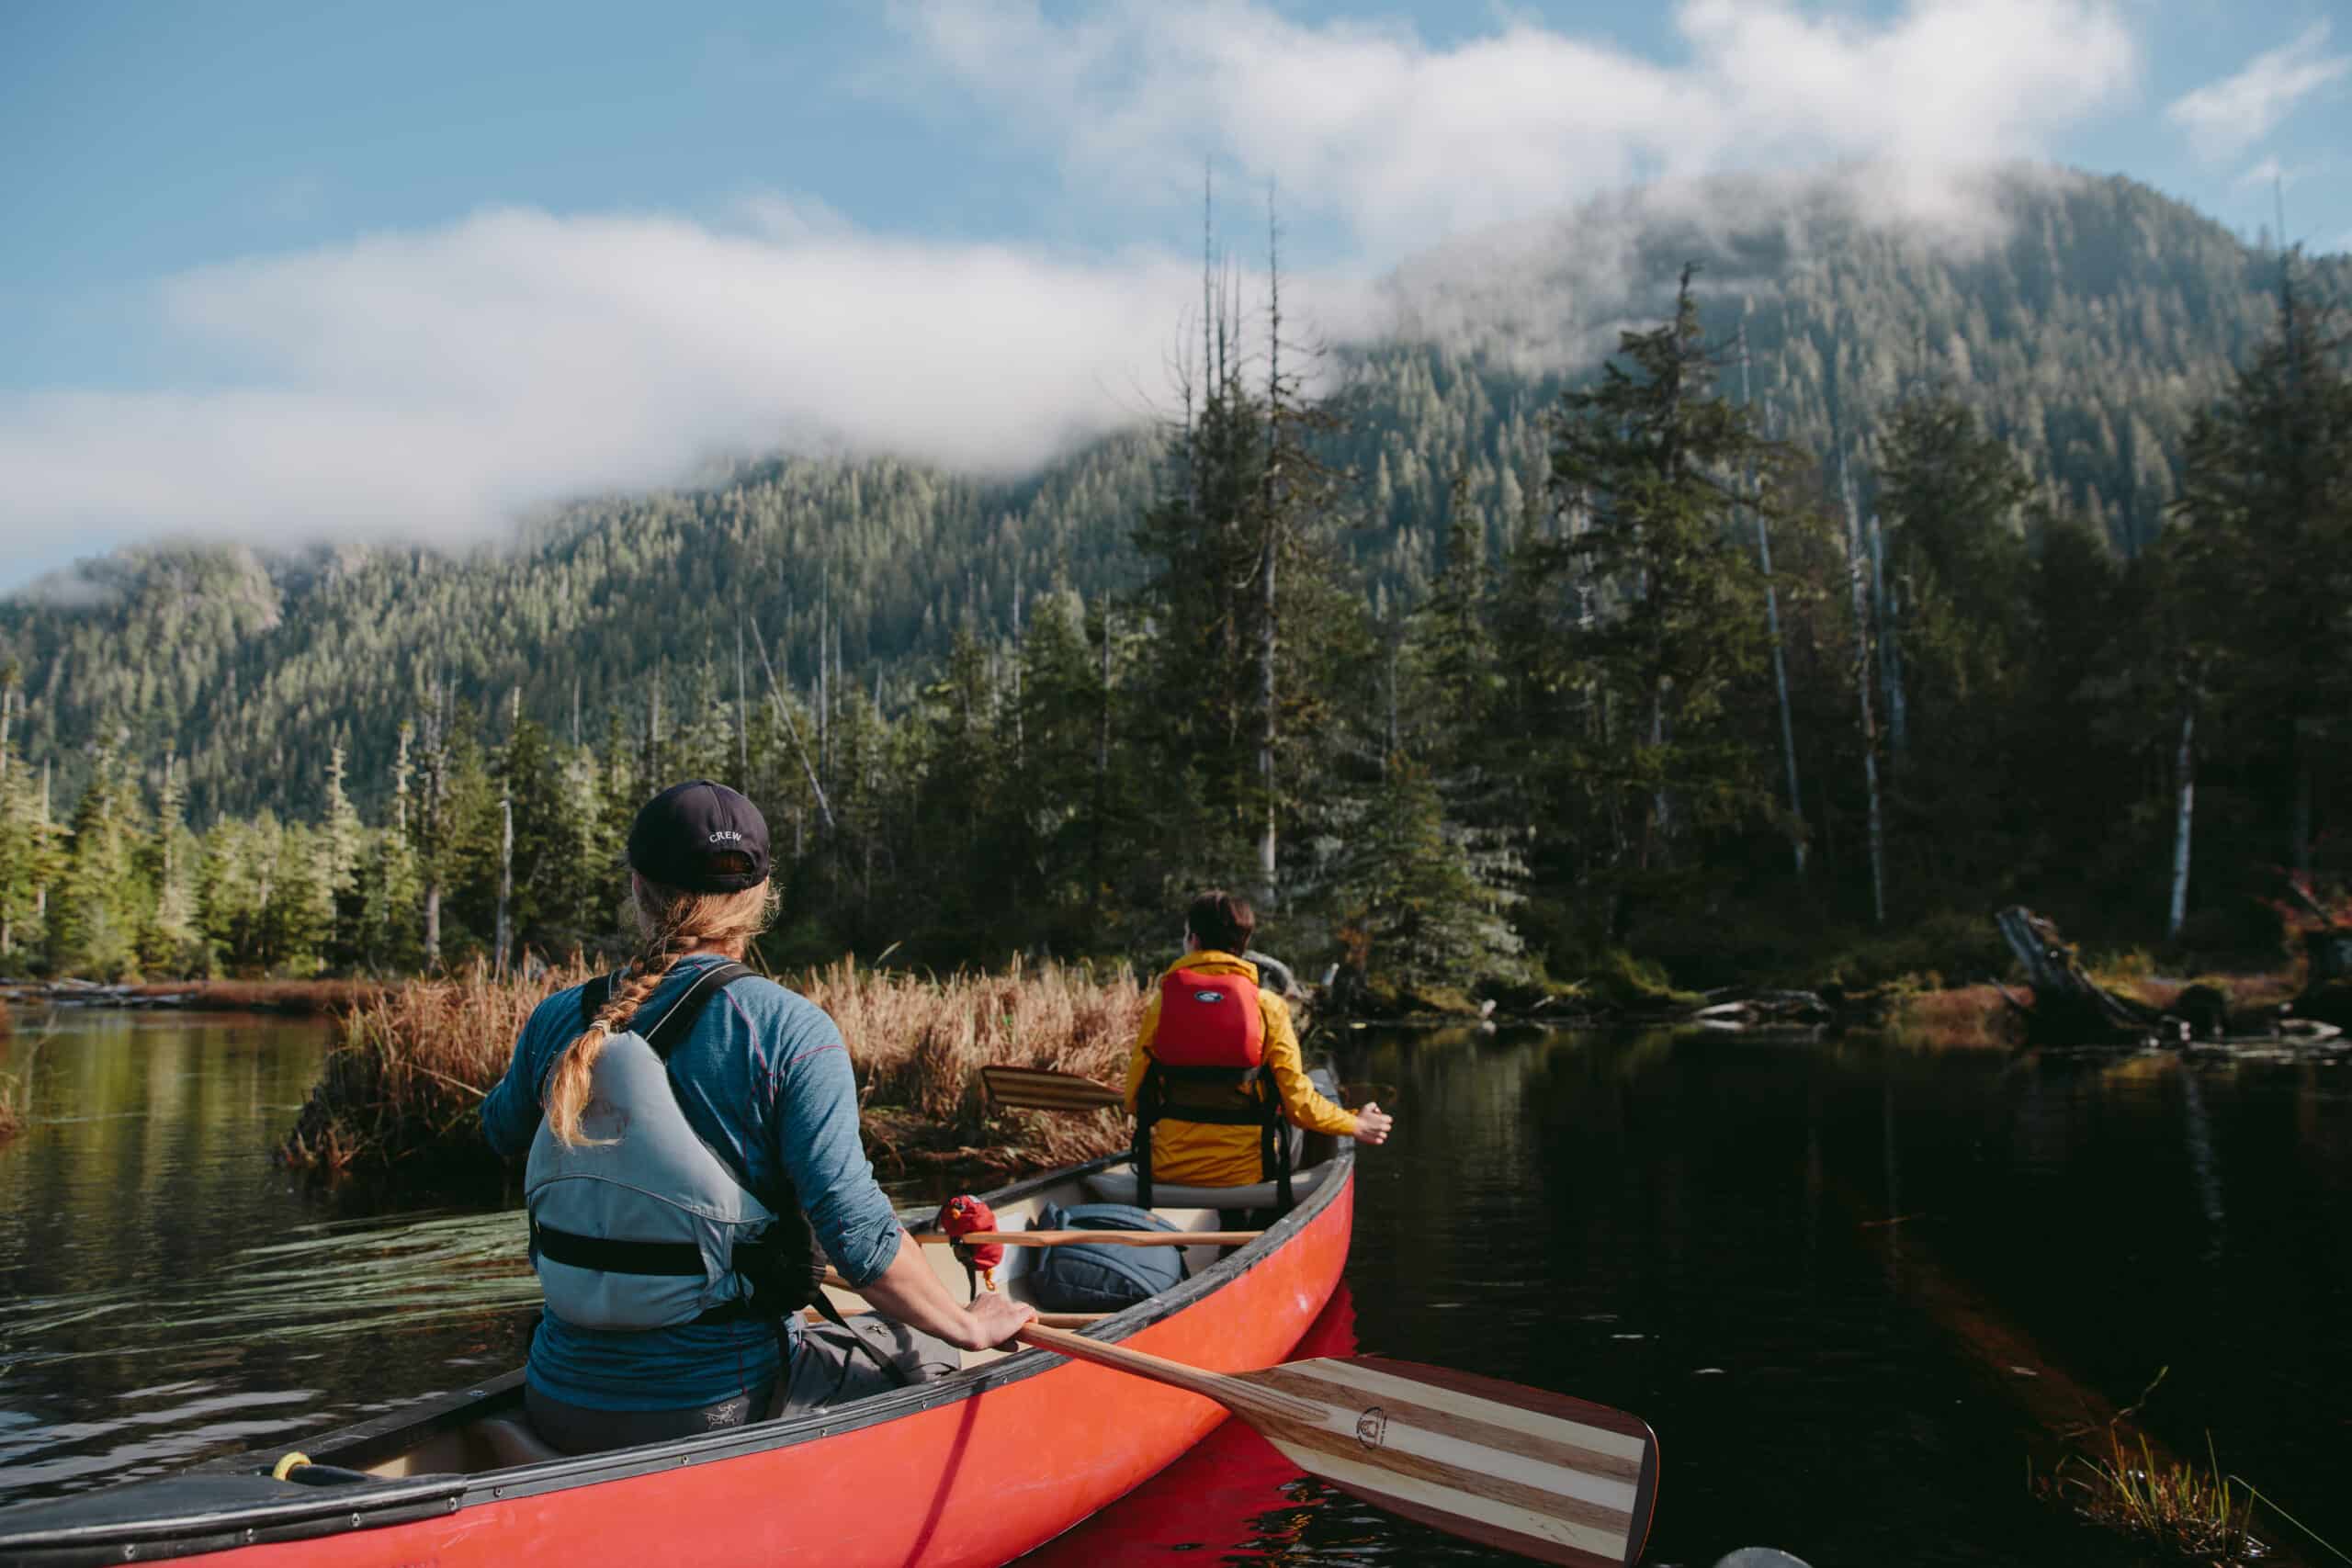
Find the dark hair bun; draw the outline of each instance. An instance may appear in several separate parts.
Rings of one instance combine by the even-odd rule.
[[[1196,896],[1187,911],[1186,929],[1203,947],[1238,955],[1246,951],[1255,931],[1256,917],[1248,900],[1216,888]]]

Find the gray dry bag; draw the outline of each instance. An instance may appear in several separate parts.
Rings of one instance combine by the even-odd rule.
[[[1180,1247],[1147,1247],[1079,1243],[1041,1249],[1042,1258],[1028,1274],[1033,1299],[1042,1310],[1061,1312],[1117,1311],[1174,1286],[1188,1275]],[[1121,1203],[1087,1203],[1069,1206],[1046,1205],[1038,1214],[1035,1229],[1046,1230],[1175,1231],[1176,1227],[1143,1208]]]

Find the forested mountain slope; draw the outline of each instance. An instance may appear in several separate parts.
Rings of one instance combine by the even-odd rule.
[[[1060,582],[1091,598],[1132,587],[1142,570],[1129,543],[1159,472],[1155,432],[1107,440],[1017,484],[976,481],[899,459],[765,461],[698,490],[579,502],[521,530],[511,547],[461,557],[351,545],[283,557],[228,546],[125,551],[0,604],[0,658],[21,668],[23,754],[54,765],[62,799],[76,793],[90,741],[125,730],[130,755],[183,759],[192,819],[267,807],[303,818],[319,812],[329,745],[345,739],[355,795],[370,806],[388,774],[398,729],[436,680],[484,707],[519,687],[525,708],[561,735],[642,726],[657,700],[677,714],[735,697],[738,622],[756,619],[788,679],[806,687],[823,656],[868,688],[941,654],[957,624],[1007,627],[1017,599]],[[1544,413],[1628,325],[1657,320],[1683,262],[1697,261],[1708,333],[1726,344],[1744,326],[1754,392],[1778,431],[1824,455],[1846,454],[1866,495],[1887,411],[1914,389],[1948,389],[2027,457],[2043,491],[2131,554],[2153,537],[2177,480],[2182,434],[2274,318],[2278,260],[2135,182],[2019,171],[1995,187],[2003,227],[1989,241],[1862,219],[1827,186],[1785,192],[1724,181],[1655,203],[1634,197],[1448,247],[1403,269],[1391,285],[1402,328],[1389,342],[1333,351],[1346,423],[1333,455],[1357,471],[1363,524],[1350,544],[1373,594],[1418,600],[1440,568],[1449,493],[1458,490],[1497,545],[1543,500]],[[2352,298],[2352,263],[2334,257],[2309,268],[2320,296]]]

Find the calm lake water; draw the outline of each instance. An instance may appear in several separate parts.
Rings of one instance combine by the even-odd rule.
[[[2329,1539],[2352,1549],[2352,1066],[2068,1058],[1711,1036],[1378,1034],[1348,1040],[1342,1076],[1394,1087],[1398,1132],[1363,1159],[1349,1283],[1301,1353],[1384,1352],[1564,1391],[1639,1414],[1659,1433],[1665,1461],[1650,1562],[1706,1565],[1737,1545],[1772,1544],[1819,1565],[2135,1562],[2029,1498],[2024,1474],[2059,1426],[2129,1405],[2162,1370],[2144,1419],[2175,1450],[2218,1456]],[[32,1077],[34,1126],[0,1154],[0,1501],[64,1492],[291,1438],[518,1362],[535,1292],[512,1210],[360,1212],[355,1199],[320,1196],[267,1160],[327,1045],[320,1025],[243,1017],[65,1011],[45,1040],[27,1018],[0,1066]],[[1054,1568],[1205,1551],[1213,1560],[1310,1564],[1498,1561],[1307,1483],[1231,1422],[1174,1470],[1033,1559]]]

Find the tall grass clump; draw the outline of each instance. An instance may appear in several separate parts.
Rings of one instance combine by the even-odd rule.
[[[1125,1118],[1115,1113],[996,1112],[988,1103],[978,1074],[982,1065],[1003,1064],[1046,1068],[1122,1084],[1148,993],[1124,965],[1102,976],[1089,968],[1021,962],[1001,974],[962,974],[930,979],[859,965],[846,958],[808,976],[801,989],[841,1025],[868,1111],[901,1111],[933,1138],[950,1135],[963,1151],[1002,1168],[1043,1168],[1107,1155],[1128,1142]],[[886,1129],[890,1119],[868,1117],[869,1132]]]
[[[1942,989],[1901,990],[1892,1014],[1894,1037],[1904,1044],[1934,1048],[2012,1048],[2017,1043],[2018,1005],[2030,1005],[2030,992],[2020,992],[2015,1004],[1999,986],[1989,983]]]
[[[458,976],[408,980],[359,1003],[343,1019],[342,1037],[278,1152],[284,1164],[334,1174],[361,1163],[390,1162],[431,1150],[489,1158],[475,1121],[481,1100],[503,1073],[523,1024],[538,1003],[560,989],[583,983],[592,972],[578,962],[543,969],[535,978],[496,978],[480,959]]]
[[[2255,1492],[2235,1478],[2222,1476],[2216,1461],[2202,1469],[2189,1462],[2158,1461],[2143,1437],[2132,1450],[2110,1427],[2107,1456],[2069,1456],[2048,1476],[2036,1479],[2033,1490],[2047,1501],[2065,1506],[2088,1522],[2117,1531],[2178,1561],[2232,1568],[2259,1560],[2266,1549],[2251,1533]]]
[[[923,977],[862,965],[846,958],[807,975],[781,977],[836,1020],[856,1072],[870,1150],[885,1167],[951,1161],[1002,1169],[1040,1168],[1107,1154],[1126,1145],[1125,1120],[1108,1111],[1081,1115],[998,1111],[985,1101],[978,1068],[992,1062],[1046,1067],[1119,1083],[1145,1003],[1145,989],[1125,967],[1103,976],[1084,968],[1017,963],[1003,974]],[[583,983],[595,972],[576,959],[526,979],[495,979],[481,963],[458,976],[409,981],[356,1007],[344,1020],[343,1037],[278,1153],[286,1164],[326,1173],[426,1157],[436,1169],[491,1161],[476,1122],[481,1099],[505,1071],[517,1036],[534,1008],[555,992]]]

